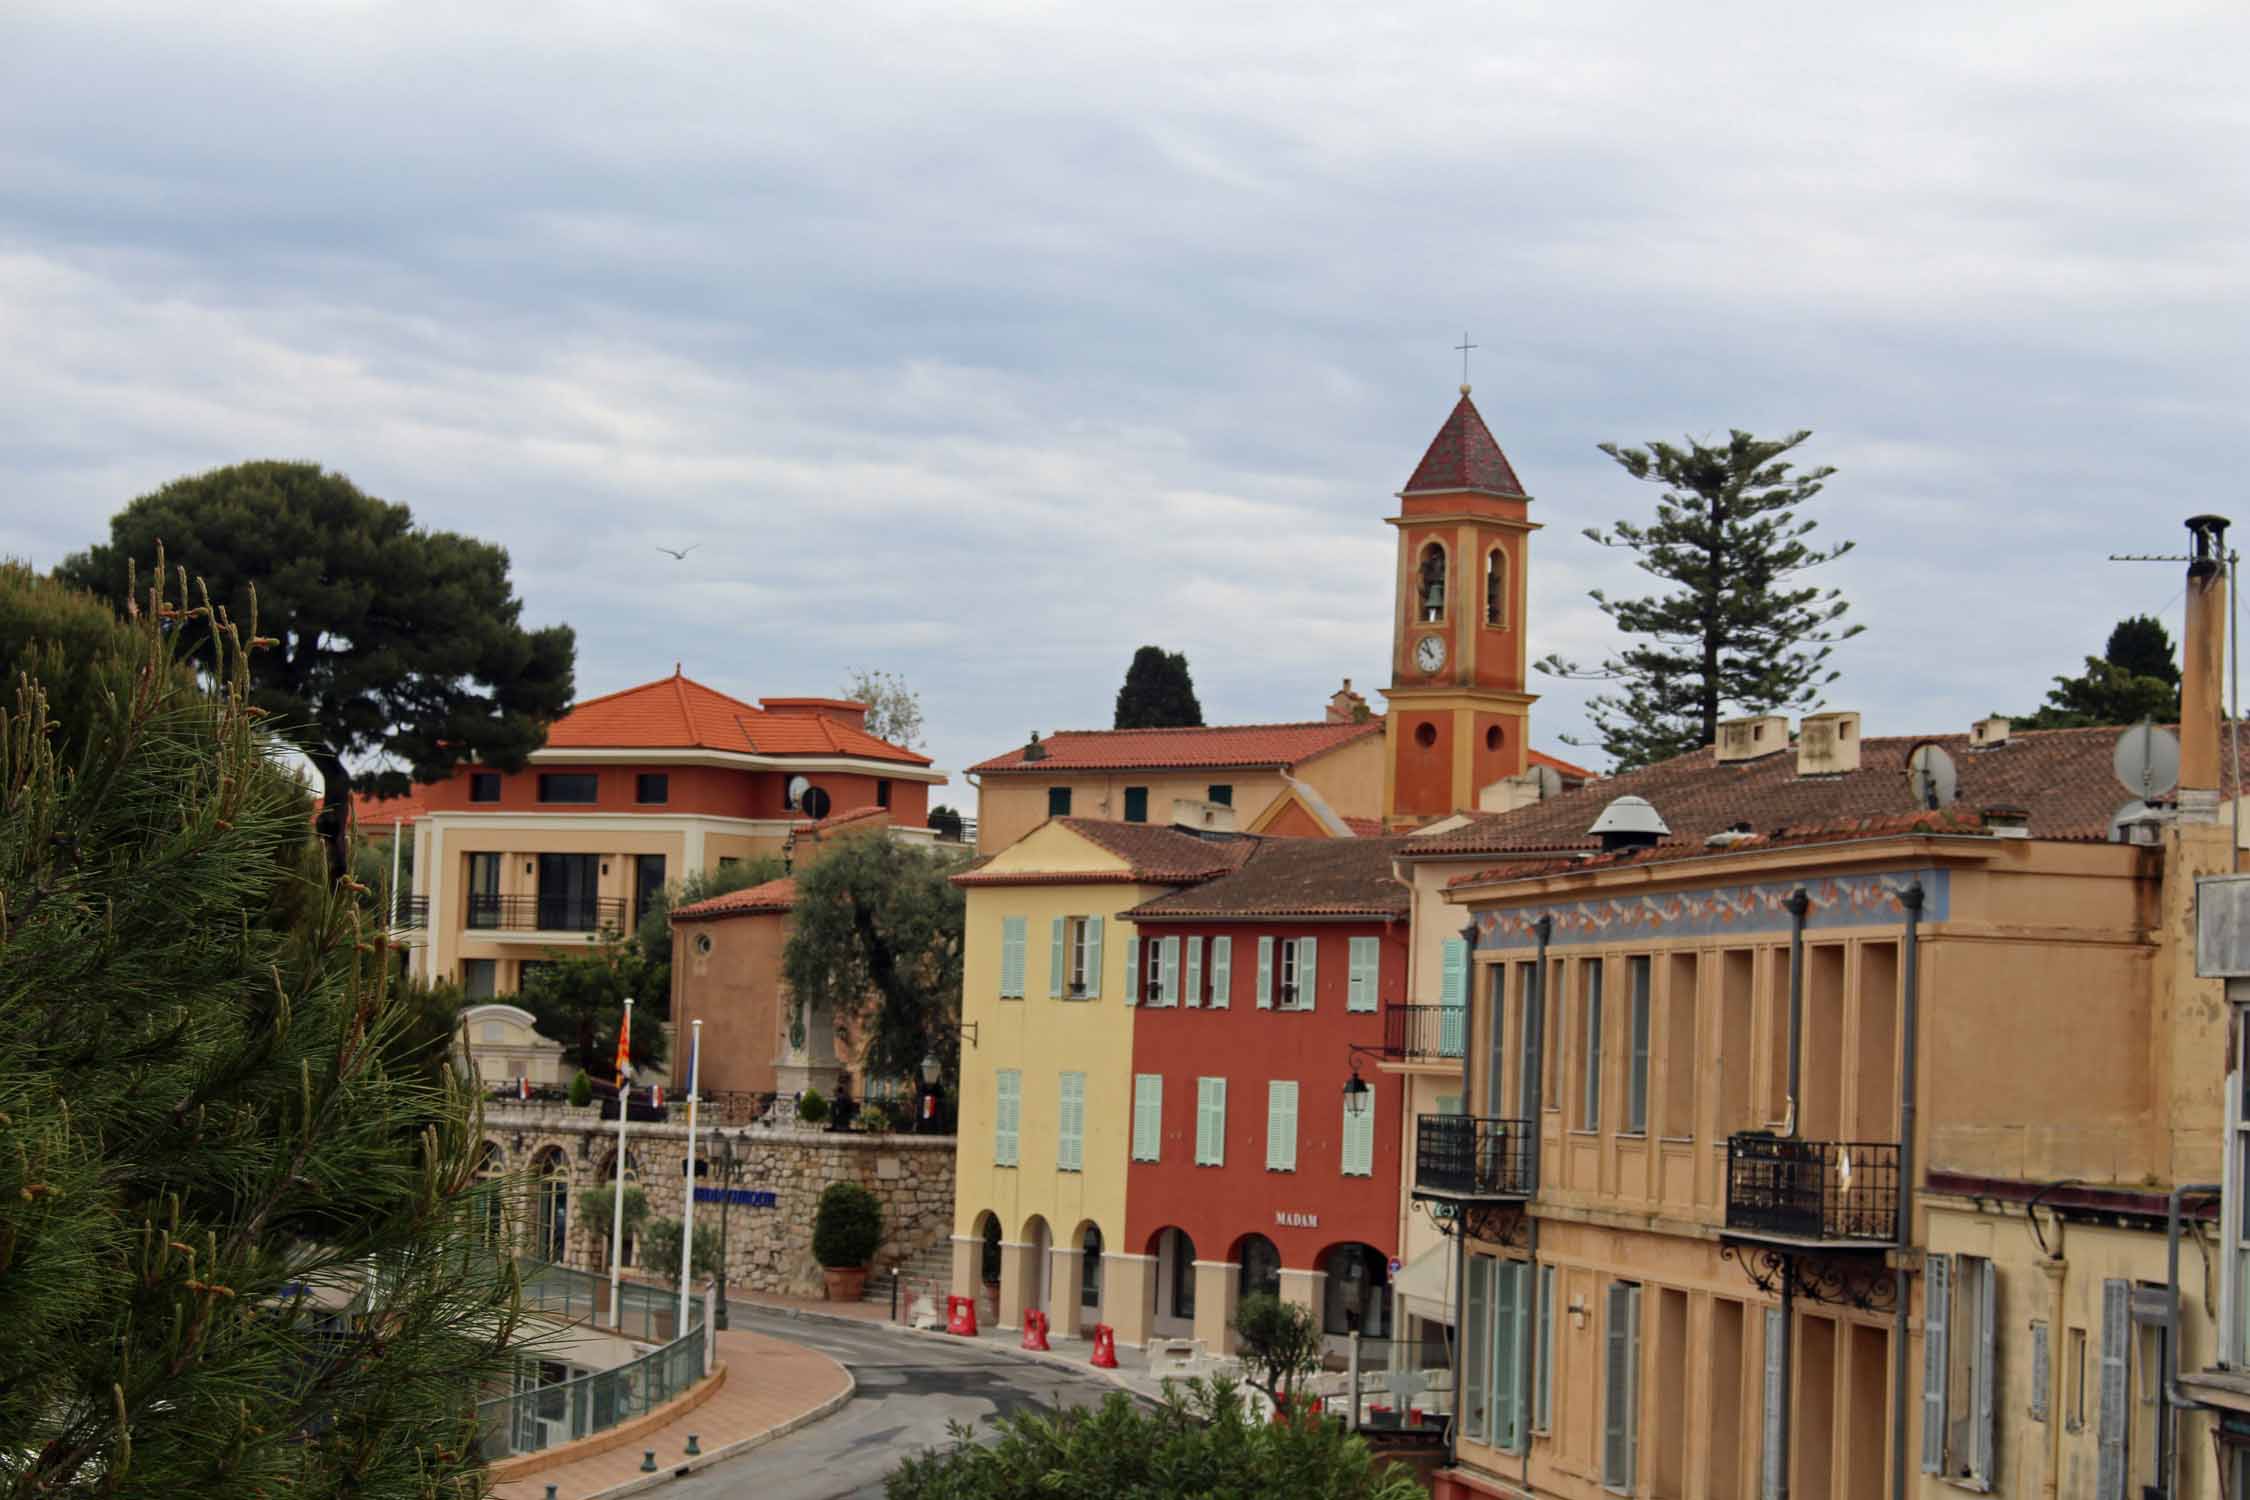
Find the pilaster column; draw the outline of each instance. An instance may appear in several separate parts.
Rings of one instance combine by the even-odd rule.
[[[982,1241],[980,1236],[955,1234],[951,1238],[951,1265],[950,1294],[976,1298],[982,1290],[980,1281]]]
[[[1153,1317],[1157,1277],[1156,1257],[1105,1251],[1103,1258],[1103,1320],[1113,1328],[1118,1343],[1137,1347],[1146,1346]]]
[[[1195,1260],[1196,1291],[1194,1335],[1209,1355],[1219,1356],[1233,1353],[1238,1340],[1233,1325],[1238,1303],[1240,1263]]]
[[[1036,1247],[1026,1242],[1003,1241],[1001,1258],[1002,1272],[998,1313],[994,1326],[1007,1329],[1020,1328],[1028,1294],[1034,1280]]]
[[[1280,1270],[1280,1294],[1282,1301],[1309,1308],[1316,1321],[1325,1324],[1325,1285],[1328,1275],[1323,1271],[1308,1269],[1294,1269],[1285,1267]]]
[[[1083,1252],[1079,1249],[1058,1246],[1051,1253],[1048,1283],[1048,1312],[1051,1335],[1057,1337],[1081,1337],[1082,1307],[1081,1284],[1083,1268]]]

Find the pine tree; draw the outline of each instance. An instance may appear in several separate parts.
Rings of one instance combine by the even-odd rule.
[[[2162,723],[2177,721],[2180,677],[2169,635],[2159,621],[2146,615],[2123,618],[2109,635],[2103,656],[2084,658],[2084,671],[2075,677],[2057,676],[2044,704],[2032,714],[2013,716],[2016,726],[2027,730],[2133,724],[2146,720]]]
[[[1202,726],[1204,722],[1184,653],[1167,653],[1157,645],[1145,645],[1137,650],[1116,699],[1114,728],[1123,729]]]
[[[227,1500],[261,1494],[439,1497],[478,1493],[474,1403],[504,1365],[514,1326],[513,1272],[486,1228],[497,1187],[478,1181],[475,1101],[422,1063],[411,1019],[386,984],[390,955],[348,891],[331,888],[310,835],[311,801],[281,766],[251,704],[245,641],[206,598],[191,606],[157,589],[99,657],[71,664],[96,680],[65,685],[92,716],[82,746],[66,761],[40,682],[19,678],[0,717],[0,1273],[0,1493]],[[182,680],[176,651],[186,638],[200,641],[207,690]]]
[[[1678,587],[1668,594],[1614,601],[1598,589],[1590,595],[1625,635],[1641,638],[1589,671],[1552,654],[1537,665],[1553,675],[1619,682],[1621,690],[1594,698],[1588,706],[1603,747],[1623,771],[1712,744],[1722,716],[1811,707],[1838,674],[1827,666],[1834,645],[1865,628],[1840,624],[1849,606],[1835,589],[1789,586],[1794,575],[1847,554],[1852,541],[1817,548],[1804,540],[1817,523],[1798,519],[1795,509],[1819,494],[1832,466],[1796,474],[1782,457],[1811,437],[1808,430],[1770,441],[1736,429],[1723,447],[1688,439],[1685,448],[1659,442],[1637,450],[1606,442],[1599,447],[1635,478],[1664,486],[1653,525],[1618,522],[1608,531],[1590,527],[1584,534],[1598,544],[1634,550],[1641,570]]]

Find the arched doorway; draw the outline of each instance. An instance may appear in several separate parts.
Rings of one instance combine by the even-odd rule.
[[[1272,1241],[1261,1234],[1252,1233],[1243,1237],[1238,1243],[1233,1257],[1238,1264],[1238,1297],[1245,1298],[1260,1292],[1280,1297],[1281,1254]]]
[[[1351,1243],[1333,1247],[1322,1259],[1321,1268],[1325,1273],[1324,1331],[1339,1335],[1356,1331],[1369,1338],[1389,1338],[1391,1327],[1391,1299],[1387,1256],[1365,1243]]]
[[[558,1264],[564,1262],[567,1250],[570,1179],[567,1158],[559,1147],[550,1147],[540,1155],[535,1164],[536,1192],[536,1216],[534,1249],[539,1259]]]
[[[1051,1313],[1048,1300],[1052,1280],[1051,1269],[1052,1234],[1044,1217],[1036,1214],[1025,1222],[1022,1243],[1029,1248],[1025,1285],[1023,1289],[1021,1305],[1024,1310],[1037,1309]]]
[[[1154,1315],[1150,1329],[1159,1336],[1192,1336],[1196,1306],[1195,1242],[1178,1227],[1166,1227],[1151,1238],[1149,1251],[1157,1260]]]
[[[979,1218],[976,1231],[979,1242],[978,1254],[977,1287],[979,1316],[989,1323],[997,1324],[1002,1270],[1002,1234],[996,1214],[986,1210]]]
[[[1098,1226],[1088,1223],[1082,1228],[1078,1237],[1079,1261],[1079,1298],[1082,1326],[1099,1321],[1102,1307],[1103,1238]]]

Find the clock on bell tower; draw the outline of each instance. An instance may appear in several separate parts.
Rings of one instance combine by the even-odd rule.
[[[1393,659],[1386,717],[1386,822],[1415,823],[1477,806],[1479,790],[1527,768],[1528,710],[1536,696],[1527,693],[1524,612],[1529,538],[1538,527],[1528,519],[1529,498],[1463,384],[1460,399],[1399,496],[1401,513],[1388,518],[1398,537]]]

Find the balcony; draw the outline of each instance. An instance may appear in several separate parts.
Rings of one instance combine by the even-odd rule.
[[[1760,1241],[1842,1249],[1885,1248],[1895,1243],[1899,1209],[1899,1145],[1886,1142],[1829,1142],[1780,1137],[1760,1132],[1735,1134],[1729,1138],[1725,1227],[1730,1235]]]
[[[572,932],[623,931],[627,904],[623,898],[533,895],[492,895],[473,893],[469,896],[467,923],[468,929],[511,932]]]
[[[428,924],[428,897],[401,893],[392,898],[392,926],[397,929],[425,929]]]
[[[1420,1115],[1417,1119],[1415,1197],[1451,1200],[1523,1200],[1531,1195],[1533,1155],[1537,1138],[1528,1120],[1441,1113]]]
[[[1386,1059],[1408,1061],[1452,1061],[1464,1057],[1468,1013],[1461,1006],[1387,1005],[1384,1014],[1385,1030],[1384,1053]]]

